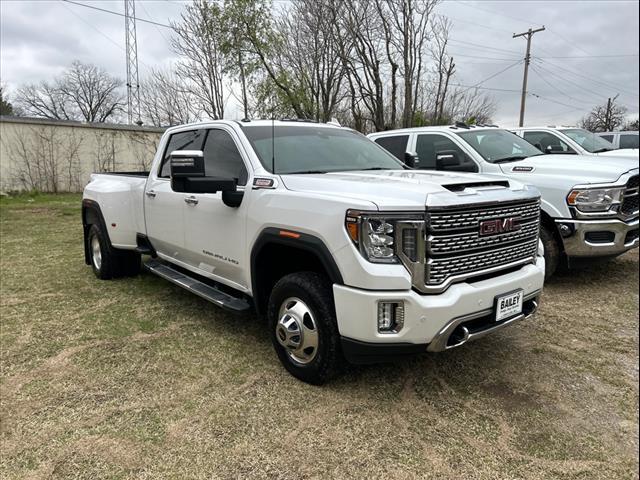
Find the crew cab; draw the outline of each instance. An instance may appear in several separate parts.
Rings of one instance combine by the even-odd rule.
[[[545,264],[539,238],[540,195],[536,189],[513,180],[454,173],[410,170],[381,147],[355,131],[333,125],[296,121],[219,121],[173,127],[164,132],[149,172],[93,174],[84,191],[82,206],[85,258],[97,277],[104,280],[139,273],[144,255],[144,269],[233,312],[253,311],[265,318],[277,356],[288,371],[303,381],[320,385],[344,362],[371,363],[409,354],[449,350],[533,316],[543,285]]]
[[[545,154],[525,140],[512,132],[492,126],[472,126],[459,123],[451,126],[417,128],[382,132],[369,135],[373,140],[407,163],[420,169],[455,172],[476,172],[514,179],[537,186],[542,195],[541,238],[544,244],[547,276],[551,276],[559,265],[570,265],[572,261],[581,258],[616,256],[638,246],[638,158]]]
[[[617,147],[600,136],[581,128],[569,127],[519,127],[507,129],[520,136],[546,154],[571,154],[605,156],[620,156],[638,159],[638,149]]]

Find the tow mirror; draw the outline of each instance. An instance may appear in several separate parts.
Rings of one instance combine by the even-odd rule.
[[[414,169],[419,168],[419,157],[417,153],[418,152],[405,152],[404,159],[404,163],[409,167]]]
[[[237,191],[237,179],[231,178],[208,177],[205,175],[204,158],[203,152],[198,150],[177,150],[170,153],[171,181],[171,186],[173,191],[183,193],[213,193],[222,192],[222,197],[223,201],[227,206],[236,207],[240,205],[243,197],[243,191]]]

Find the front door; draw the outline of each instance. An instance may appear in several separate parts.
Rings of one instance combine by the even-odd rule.
[[[147,235],[156,251],[161,255],[180,262],[185,262],[185,233],[184,212],[186,205],[185,200],[186,194],[175,192],[171,189],[169,156],[173,150],[201,150],[206,130],[202,129],[174,133],[170,138],[165,148],[159,169],[150,173],[145,189],[144,207]]]
[[[185,206],[185,241],[188,263],[197,269],[199,273],[241,290],[248,288],[248,280],[243,277],[243,272],[249,271],[249,266],[244,264],[246,260],[245,256],[246,207],[248,203],[246,197],[238,208],[227,207],[223,202],[221,192],[210,194],[187,194],[190,200]],[[243,190],[248,180],[248,171],[233,136],[233,131],[228,131],[222,128],[208,130],[203,148],[206,176],[237,179],[239,188]]]

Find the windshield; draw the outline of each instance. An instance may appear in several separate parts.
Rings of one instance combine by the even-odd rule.
[[[513,133],[505,130],[473,130],[456,133],[461,137],[488,162],[497,163],[519,160],[533,156],[542,155],[542,152],[525,140]]]
[[[272,140],[272,126],[247,126],[242,128],[265,169],[272,173],[272,158],[275,157],[275,173],[280,174],[307,173],[322,173],[342,171],[404,169],[404,165],[381,147],[359,133],[349,130],[319,126],[277,126],[273,129],[274,135]],[[272,155],[272,144],[275,144],[275,155]]]
[[[575,129],[564,129],[559,130],[577,143],[588,152],[592,153],[596,153],[613,150],[614,148],[611,143],[596,135],[586,130],[577,128]]]

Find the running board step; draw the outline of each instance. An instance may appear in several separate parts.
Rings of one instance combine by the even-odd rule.
[[[237,312],[244,312],[251,308],[250,304],[244,299],[232,296],[173,268],[169,265],[163,262],[155,260],[151,260],[144,263],[144,267],[151,272],[225,309]]]

